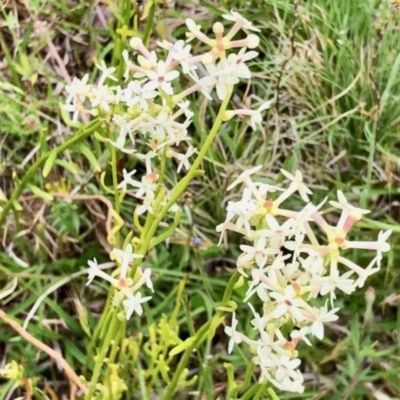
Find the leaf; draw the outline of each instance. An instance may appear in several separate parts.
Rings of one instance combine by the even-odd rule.
[[[235,284],[233,288],[234,288],[234,290],[238,289],[244,285],[244,277],[241,275],[238,280]]]
[[[44,191],[36,186],[31,184],[27,184],[28,189],[29,189],[37,196],[47,201],[53,201],[54,199],[54,198],[51,194]]]
[[[17,286],[18,282],[18,281],[17,277],[14,277],[10,286],[11,287],[5,288],[0,292],[0,299],[6,298],[7,297],[13,293]]]
[[[45,163],[43,169],[42,174],[45,179],[49,174],[52,168],[53,167],[57,156],[57,153],[54,149],[50,154]]]
[[[194,342],[196,338],[195,337],[191,337],[187,339],[182,343],[173,348],[169,353],[169,356],[172,357],[184,351],[191,346]]]
[[[67,170],[68,171],[73,174],[75,174],[79,172],[79,168],[76,164],[68,162],[64,160],[56,160],[55,164],[60,166]]]
[[[11,91],[21,95],[25,95],[24,91],[23,91],[18,87],[8,82],[1,82],[0,80],[0,89],[6,91]]]
[[[101,167],[97,159],[97,158],[88,146],[83,143],[81,144],[80,144],[79,148],[82,153],[86,158],[90,164],[94,169],[97,172],[101,172]]]
[[[148,17],[151,7],[155,5],[155,0],[148,0],[146,4],[141,17],[141,18],[139,19],[144,20]]]

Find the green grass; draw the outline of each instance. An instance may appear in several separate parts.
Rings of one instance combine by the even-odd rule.
[[[235,0],[216,8],[206,3],[200,9],[207,10],[200,22],[207,30],[224,10],[235,8],[261,28],[260,57],[253,62],[254,78],[247,96],[243,86],[235,94],[234,101],[254,104],[273,97],[275,104],[267,113],[262,132],[251,133],[244,122],[225,123],[202,165],[206,174],[191,184],[188,195],[181,199],[185,212],[168,248],[163,244],[152,250],[146,262],[158,276],[153,280],[158,289],[152,303],[145,310],[146,318],[134,320],[128,331],[135,339],[125,357],[130,369],[121,377],[128,381],[135,377],[135,392],[128,392],[131,396],[140,394],[140,372],[148,363],[145,353],[137,365],[133,354],[140,349],[140,337],[147,338],[149,325],[172,311],[180,282],[190,273],[181,302],[178,320],[182,337],[186,337],[213,316],[213,301],[220,301],[238,253],[239,238],[231,234],[228,247],[215,247],[219,239],[214,227],[223,221],[227,199],[226,188],[243,168],[263,164],[263,178],[270,181],[282,166],[289,170],[301,169],[314,193],[315,204],[340,189],[355,203],[373,211],[354,232],[354,238],[375,238],[379,230],[392,228],[391,251],[384,261],[382,270],[367,281],[366,287],[352,296],[339,298],[340,320],[328,327],[325,339],[311,347],[301,346],[302,367],[308,377],[305,394],[281,395],[281,399],[400,399],[400,317],[398,302],[390,303],[387,299],[398,292],[399,273],[398,240],[399,199],[400,99],[398,92],[400,81],[400,34],[397,26],[400,22],[385,3],[371,0],[307,1],[273,0]],[[28,326],[30,333],[50,346],[59,348],[71,366],[81,373],[80,366],[93,364],[87,351],[89,341],[85,329],[92,331],[102,310],[107,291],[105,287],[92,290],[85,288],[85,276],[79,274],[94,255],[100,261],[107,262],[104,203],[94,200],[76,200],[69,202],[57,197],[49,203],[26,190],[19,200],[22,210],[14,213],[0,229],[3,251],[0,255],[0,289],[17,277],[19,285],[12,295],[0,301],[1,308],[22,323],[40,295],[48,291]],[[49,34],[61,57],[68,58],[67,68],[71,77],[92,73],[93,58],[111,60],[114,41],[106,29],[93,26],[89,0],[79,5],[64,0],[57,2],[30,2],[32,9],[1,7],[0,44],[8,64],[0,75],[0,189],[7,197],[39,155],[63,143],[74,129],[67,127],[60,117],[59,104],[66,97],[59,85],[65,82],[53,57],[45,58],[49,51],[45,39],[31,36],[36,18],[48,21]],[[222,331],[217,333],[216,339],[199,349],[200,355],[207,355],[207,363],[200,364],[196,357],[191,360],[189,374],[200,374],[199,381],[187,390],[201,392],[208,400],[223,395],[227,378],[223,363],[230,361],[235,367],[235,377],[240,381],[250,358],[243,346],[229,356],[225,352],[227,340]],[[71,148],[46,179],[38,170],[32,183],[43,190],[60,191],[80,187],[79,194],[107,196],[99,184],[99,175],[77,148]],[[64,377],[49,364],[47,356],[28,345],[12,331],[0,328],[0,355],[9,361],[14,360],[24,365],[27,378],[42,377],[38,385],[43,389],[44,377],[59,396],[65,391]],[[199,147],[204,141],[216,111],[197,99],[193,141]],[[194,4],[160,11],[155,30],[171,39],[182,37],[182,25],[174,29],[162,23],[162,15],[177,19],[194,12]],[[101,144],[90,138],[86,142],[104,169],[110,156]],[[244,306],[237,311],[242,329],[250,330],[250,316]],[[128,198],[121,209],[126,223],[131,225],[133,204]],[[197,253],[189,244],[193,236],[200,236],[208,245]],[[76,291],[83,300],[89,315],[79,317],[75,303]],[[6,253],[11,243],[17,257],[28,263],[25,269]],[[367,266],[368,260],[361,251],[354,251],[354,261]],[[375,293],[375,300],[369,313],[366,300],[367,289]],[[198,266],[204,266],[210,298],[203,284]],[[0,383],[0,399],[6,399],[9,383]],[[119,162],[130,168],[136,163],[126,157]],[[155,379],[153,389],[162,394],[161,383]],[[166,178],[171,184],[179,179],[170,172]],[[189,398],[188,391],[181,391],[179,399]],[[235,298],[239,303],[242,294],[238,291]]]

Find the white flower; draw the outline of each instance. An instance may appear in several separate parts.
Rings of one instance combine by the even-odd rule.
[[[270,108],[271,104],[270,100],[263,102],[257,109],[258,110],[252,111],[250,119],[250,125],[254,131],[255,131],[261,128],[262,121],[263,121],[261,113],[266,110]]]
[[[249,261],[254,259],[259,267],[263,267],[265,263],[268,256],[271,255],[278,254],[279,250],[277,249],[267,248],[267,241],[266,237],[258,236],[254,241],[254,246],[245,245],[241,245],[240,248],[247,255],[242,258],[242,260],[245,264]]]
[[[244,29],[246,29],[258,32],[261,30],[259,29],[254,27],[252,23],[246,19],[239,13],[231,9],[230,14],[223,14],[222,17],[227,20],[234,22],[239,22]]]
[[[378,235],[378,240],[373,242],[353,241],[345,241],[343,248],[354,248],[358,249],[377,250],[377,264],[380,268],[380,262],[383,258],[382,253],[390,251],[390,244],[386,242],[393,230],[389,230],[387,231],[380,231]]]
[[[380,270],[380,266],[373,268],[375,264],[379,258],[375,257],[365,269],[360,268],[362,271],[358,279],[357,279],[354,284],[356,288],[357,287],[362,288],[364,285],[367,278]]]
[[[196,153],[197,149],[191,146],[190,145],[186,153],[184,154],[177,153],[176,158],[180,161],[178,166],[177,170],[178,174],[184,166],[187,171],[190,169],[189,159],[192,155]]]
[[[81,80],[75,77],[72,81],[71,85],[67,85],[65,88],[67,93],[69,94],[66,100],[66,104],[78,102],[79,103],[83,103],[90,92],[91,86],[87,84],[89,78],[89,74],[85,74]]]
[[[94,86],[92,89],[93,98],[91,100],[91,104],[93,108],[100,106],[104,111],[109,112],[110,110],[110,104],[114,104],[117,99],[115,95],[112,92],[107,86]]]
[[[118,80],[113,74],[116,70],[116,68],[114,67],[107,67],[103,59],[100,64],[95,64],[98,69],[102,72],[102,74],[99,80],[98,85],[98,86],[102,86],[107,78],[115,81],[119,81]]]
[[[281,168],[281,173],[287,178],[291,181],[290,187],[294,188],[299,192],[300,196],[304,201],[308,202],[309,200],[308,195],[313,193],[309,190],[303,182],[303,178],[302,173],[298,170],[296,171],[294,176],[288,172],[282,169]]]
[[[259,165],[257,166],[247,170],[243,171],[234,182],[229,185],[227,189],[228,191],[230,190],[239,184],[242,183],[250,176],[261,170],[263,166],[261,165]]]
[[[298,330],[293,330],[290,334],[291,339],[299,340],[303,341],[309,346],[311,346],[311,341],[310,343],[309,339],[305,336],[310,333],[310,328],[307,326],[305,326]]]
[[[154,192],[150,192],[148,193],[147,193],[143,200],[143,204],[138,207],[135,212],[137,215],[141,215],[145,213],[146,212],[153,214],[153,202],[155,198],[155,196]]]
[[[86,111],[82,105],[78,102],[71,104],[67,104],[63,105],[63,108],[65,111],[73,113],[72,117],[72,121],[75,122],[78,120],[79,114],[81,112],[82,112]]]
[[[207,64],[206,67],[209,75],[199,80],[198,83],[201,87],[216,87],[218,97],[221,101],[224,100],[227,94],[227,87],[235,84],[239,82],[239,79],[233,75],[231,69],[226,67],[221,62],[216,66],[213,64]]]
[[[189,109],[190,103],[190,101],[189,100],[185,101],[182,101],[178,103],[178,107],[182,110],[183,110],[186,117],[189,120],[193,117],[194,113]]]
[[[296,294],[292,286],[290,285],[285,288],[284,294],[279,293],[275,292],[270,293],[270,297],[276,300],[277,306],[273,314],[274,318],[279,318],[285,314],[290,313],[296,321],[302,321],[303,319],[302,310],[304,306],[305,302],[301,298],[297,298]]]
[[[316,277],[311,280],[311,284],[320,286],[320,295],[324,296],[329,293],[331,293],[331,299],[337,298],[334,293],[335,289],[339,289],[347,294],[351,294],[355,289],[354,280],[352,279],[348,279],[353,273],[353,271],[349,271],[345,273],[340,276],[338,270],[331,272],[329,276],[321,277]]]
[[[278,222],[271,214],[267,214],[265,218],[268,225],[268,229],[259,230],[259,234],[266,237],[269,237],[271,241],[271,247],[281,247],[286,237],[292,236],[294,232],[293,231],[294,219],[287,219],[281,226]]]
[[[130,82],[125,90],[123,91],[122,100],[125,101],[127,106],[131,107],[137,104],[139,104],[142,110],[146,112],[149,110],[149,106],[147,100],[153,99],[158,96],[158,92],[154,90],[158,85],[154,82],[149,82],[143,85],[142,88],[140,81],[135,80]]]
[[[286,377],[295,380],[299,380],[299,375],[295,369],[299,367],[301,363],[301,359],[294,359],[290,360],[289,356],[285,355],[281,355],[278,362],[276,364],[277,369],[275,375],[275,379],[278,381],[284,381]]]
[[[90,284],[96,276],[101,278],[107,281],[113,285],[116,286],[118,285],[118,281],[114,278],[100,269],[98,266],[96,258],[95,257],[93,261],[89,260],[88,263],[89,267],[90,267],[88,271],[88,281],[86,285],[86,286]]]
[[[128,80],[130,71],[131,71],[131,66],[134,64],[130,61],[128,52],[125,48],[122,52],[123,59],[125,63],[126,67],[123,75],[126,82]]]
[[[159,46],[169,51],[168,57],[179,62],[182,68],[182,72],[185,74],[191,73],[193,71],[198,68],[194,65],[191,65],[190,60],[192,56],[190,52],[191,50],[191,46],[187,44],[183,40],[179,40],[173,44],[168,42],[164,40],[163,42],[157,42]]]
[[[158,114],[156,119],[149,115],[144,116],[148,122],[144,122],[140,127],[143,134],[149,133],[157,142],[163,143],[166,139],[166,133],[169,140],[174,142],[176,139],[176,133],[187,132],[186,126],[175,121],[171,119],[168,113],[163,111]]]
[[[121,267],[120,279],[124,279],[127,277],[128,267],[129,269],[129,264],[135,259],[143,258],[143,255],[133,253],[133,248],[131,244],[129,243],[124,250],[116,249],[115,247],[112,251],[112,254],[116,257],[120,259]]]
[[[166,73],[166,67],[165,62],[161,60],[157,64],[157,71],[148,71],[146,75],[152,82],[156,83],[157,87],[162,89],[166,93],[170,95],[174,94],[170,82],[175,79],[179,76],[179,71],[173,70]]]
[[[249,189],[245,188],[243,192],[243,196],[241,200],[237,202],[229,202],[227,208],[226,207],[227,213],[226,221],[230,221],[236,216],[238,217],[236,221],[235,226],[236,230],[240,230],[243,226],[249,235],[251,231],[250,220],[253,211],[257,208],[257,204],[251,199],[251,193]]]
[[[139,291],[135,294],[128,292],[126,294],[127,299],[123,300],[122,304],[125,310],[126,316],[126,320],[129,320],[134,312],[140,316],[142,315],[143,311],[142,304],[148,301],[153,297],[149,296],[142,298],[142,295]]]
[[[151,276],[152,272],[150,268],[146,268],[142,273],[142,279],[144,279],[144,281],[147,287],[154,293],[154,291],[153,284],[151,280]]]
[[[238,54],[233,53],[229,54],[227,60],[230,67],[233,75],[239,78],[249,79],[251,77],[251,73],[249,69],[245,63],[250,60],[258,56],[258,52],[254,51],[250,51],[246,53],[247,48],[242,48]]]
[[[236,327],[238,323],[235,312],[233,312],[232,316],[231,327],[227,326],[225,326],[224,330],[225,332],[230,338],[228,346],[228,353],[230,354],[232,351],[235,343],[238,344],[242,342],[242,335],[236,331]]]
[[[312,322],[312,324],[310,327],[310,333],[317,337],[318,339],[322,340],[324,336],[324,323],[329,322],[336,321],[338,318],[338,316],[334,314],[339,310],[339,308],[335,308],[329,311],[328,312],[327,303],[326,305],[318,309],[314,307],[310,307],[304,313],[306,320]]]
[[[346,212],[348,216],[349,216],[357,220],[361,219],[363,215],[370,213],[370,211],[364,209],[358,208],[354,206],[349,203],[341,190],[337,190],[338,202],[334,201],[329,201],[330,204],[334,207],[342,210]]]
[[[139,290],[144,284],[154,293],[154,291],[153,284],[151,280],[151,276],[152,272],[151,269],[147,268],[148,269],[139,269],[141,276],[140,278],[131,289],[132,292],[135,292]]]
[[[135,181],[131,178],[136,172],[136,170],[132,170],[132,171],[128,173],[126,169],[124,168],[122,172],[123,172],[123,179],[117,186],[118,189],[123,189],[121,190],[125,193],[127,190],[127,186],[132,184],[133,181],[136,188],[136,181]]]

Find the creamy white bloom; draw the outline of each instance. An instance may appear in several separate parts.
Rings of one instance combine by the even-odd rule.
[[[147,75],[148,79],[156,85],[156,87],[162,90],[166,93],[172,95],[173,93],[173,89],[170,82],[177,78],[179,75],[179,71],[175,70],[167,71],[167,67],[164,61],[160,60],[157,64],[156,71],[149,70],[146,75]]]
[[[233,351],[234,344],[238,344],[242,342],[242,335],[236,331],[236,329],[238,322],[235,312],[234,313],[233,311],[232,316],[231,326],[225,326],[224,330],[225,332],[230,338],[228,346],[228,352],[229,354]]]
[[[209,75],[199,80],[198,84],[202,87],[215,87],[217,92],[218,97],[221,101],[225,99],[228,90],[228,86],[234,85],[239,82],[239,78],[233,74],[231,68],[224,66],[222,62],[221,62],[216,65],[212,64],[207,64],[206,68],[209,74]]]
[[[153,89],[157,89],[157,84],[154,82],[147,82],[142,86],[139,81],[135,80],[130,82],[127,87],[123,92],[122,99],[128,107],[136,106],[134,105],[139,104],[142,110],[146,112],[149,110],[148,100],[153,99],[158,96],[158,92]]]
[[[230,14],[223,14],[222,17],[227,20],[230,21],[235,22],[239,22],[244,29],[250,30],[258,32],[260,31],[260,29],[253,26],[252,22],[246,19],[239,13],[231,9]]]
[[[120,273],[120,279],[125,279],[127,276],[128,269],[130,264],[133,260],[143,258],[143,255],[133,253],[133,248],[131,244],[127,244],[127,245],[124,250],[114,248],[111,253],[117,258],[120,263],[121,272]]]
[[[302,311],[306,302],[297,296],[291,284],[285,288],[284,294],[272,292],[268,295],[277,302],[277,306],[273,314],[274,318],[279,318],[287,313],[291,314],[295,321],[303,321],[303,316]]]
[[[122,301],[123,306],[125,310],[126,316],[126,320],[130,319],[133,313],[137,313],[140,317],[143,313],[143,309],[142,304],[148,301],[153,297],[149,296],[142,298],[142,293],[138,292],[134,294],[127,292],[126,295],[126,299]]]

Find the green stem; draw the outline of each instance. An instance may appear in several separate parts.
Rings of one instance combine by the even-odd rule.
[[[95,364],[91,380],[89,387],[89,391],[84,399],[91,400],[100,376],[101,368],[106,357],[107,352],[111,342],[115,337],[117,333],[118,325],[119,320],[117,318],[115,314],[111,318],[110,327],[108,327],[108,331],[105,337],[100,350],[96,357]]]
[[[155,2],[152,3],[154,4],[152,4],[148,15],[147,18],[145,30],[143,35],[143,39],[142,39],[145,46],[148,47],[149,41],[153,26],[154,22],[155,12]]]
[[[241,398],[240,400],[248,400],[253,399],[258,390],[260,385],[258,384],[256,384],[248,390]]]
[[[180,377],[185,367],[188,363],[194,349],[199,347],[200,344],[207,338],[207,334],[211,324],[211,321],[209,321],[200,328],[197,332],[196,337],[192,344],[186,349],[180,361],[166,392],[162,398],[162,400],[170,400],[173,396]]]
[[[148,231],[146,229],[146,236],[142,246],[139,250],[139,254],[145,254],[149,247],[150,242],[154,235],[161,221],[169,210],[175,203],[182,194],[196,173],[207,152],[214,140],[223,121],[223,117],[230,100],[232,93],[232,87],[229,89],[226,97],[223,101],[213,126],[210,131],[197,157],[185,177],[180,180],[171,195],[170,199],[161,210],[153,221],[152,225]],[[138,264],[140,263],[140,259],[138,259]]]
[[[4,205],[2,213],[0,215],[0,227],[4,224],[6,217],[12,206],[19,198],[27,184],[29,184],[31,179],[38,169],[54,151],[57,155],[63,152],[67,149],[80,142],[84,140],[92,134],[100,125],[100,121],[94,120],[84,128],[83,128],[82,132],[76,134],[61,145],[57,148],[47,152],[41,155],[30,167],[23,178],[18,186],[13,192],[8,202]]]
[[[193,252],[194,252],[197,269],[198,269],[202,279],[204,287],[211,302],[214,303],[213,297],[210,290],[209,285],[209,284],[205,275],[204,269],[200,257],[199,251],[197,248],[193,248]]]
[[[217,323],[219,318],[223,313],[222,311],[217,311],[213,319],[209,321],[200,328],[197,332],[196,337],[192,344],[186,349],[177,367],[170,383],[167,391],[161,400],[170,400],[174,394],[177,385],[180,377],[191,356],[194,349],[198,349],[201,344],[206,340],[209,333],[209,329],[214,329],[214,330],[218,327]],[[225,290],[221,306],[226,306],[229,301],[233,291],[235,285],[238,279],[240,274],[236,271],[231,277]]]
[[[253,374],[255,368],[255,364],[251,362],[252,363],[249,363],[247,368],[246,371],[244,380],[242,384],[238,385],[231,390],[230,394],[230,398],[236,396],[238,393],[243,391],[247,389],[250,385]]]
[[[117,189],[118,183],[117,158],[117,154],[116,149],[114,146],[110,146],[111,156],[112,177],[113,181],[114,197],[114,209],[115,211],[119,216],[120,212],[120,196],[118,188]],[[115,234],[115,241],[114,246],[117,248],[121,247],[120,246],[120,231],[118,230]],[[110,133],[110,137],[111,141],[113,139]]]

